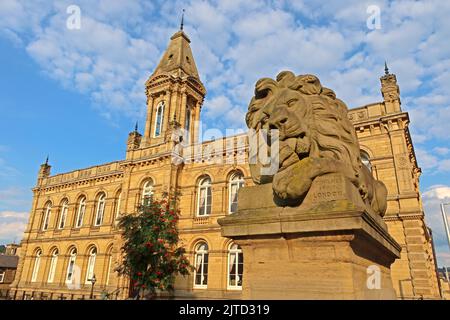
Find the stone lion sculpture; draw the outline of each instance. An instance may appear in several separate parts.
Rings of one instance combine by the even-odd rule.
[[[348,110],[344,102],[336,98],[335,93],[331,90],[322,86],[318,78],[313,75],[303,75],[295,76],[292,72],[284,71],[279,74],[275,80],[268,78],[259,79],[255,87],[255,94],[250,103],[246,117],[246,122],[249,128],[258,131],[264,129],[268,130],[279,129],[279,169],[273,176],[261,176],[261,163],[255,163],[250,165],[253,180],[257,184],[272,183],[274,194],[281,199],[299,204],[306,195],[316,177],[330,173],[341,173],[358,189],[363,201],[382,217],[385,213],[387,205],[386,201],[387,191],[383,183],[374,179],[371,173],[362,163],[360,157],[360,149],[354,128],[347,116]]]

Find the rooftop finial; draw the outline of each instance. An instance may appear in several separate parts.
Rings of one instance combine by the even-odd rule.
[[[138,132],[138,121],[136,121],[135,128],[135,130],[133,131]]]
[[[182,12],[182,17],[181,21],[180,30],[183,31],[184,27],[184,17],[185,9],[183,9]]]
[[[49,156],[48,154],[45,162],[45,165],[48,165],[49,157]]]
[[[385,63],[385,75],[388,75],[389,73],[389,71],[386,60]]]

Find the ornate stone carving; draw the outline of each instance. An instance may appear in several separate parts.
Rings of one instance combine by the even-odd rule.
[[[375,212],[383,216],[386,210],[386,202],[387,190],[383,183],[374,179],[369,171],[361,162],[359,145],[354,128],[348,118],[348,109],[344,102],[336,98],[335,93],[331,90],[322,86],[318,78],[313,75],[303,75],[295,76],[292,72],[286,71],[280,73],[275,80],[267,78],[260,79],[256,84],[255,95],[251,100],[246,118],[248,127],[257,131],[266,129],[270,132],[274,129],[279,129],[279,169],[272,177],[261,176],[262,163],[250,164],[253,181],[258,184],[271,183],[275,196],[279,198],[282,206],[296,206],[300,205],[317,177],[331,173],[340,173],[354,185],[356,186],[364,203]]]

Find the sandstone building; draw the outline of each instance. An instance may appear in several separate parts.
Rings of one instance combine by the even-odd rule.
[[[222,236],[217,219],[233,213],[237,208],[237,190],[243,186],[252,184],[246,159],[248,148],[246,135],[238,135],[205,142],[199,142],[200,129],[198,123],[206,91],[196,67],[188,36],[181,29],[171,37],[169,45],[159,64],[146,83],[147,113],[145,131],[141,134],[136,130],[128,135],[126,159],[52,176],[49,163],[41,164],[35,188],[30,217],[21,246],[21,253],[16,279],[12,285],[15,298],[70,299],[88,298],[92,287],[91,280],[95,274],[94,296],[99,297],[104,291],[119,299],[128,298],[129,282],[113,271],[120,261],[121,234],[117,226],[117,219],[121,214],[134,212],[139,204],[150,194],[157,196],[166,191],[180,193],[179,207],[181,214],[179,225],[182,240],[195,271],[191,276],[177,279],[176,295],[187,298],[237,299],[241,297],[243,258],[240,248]],[[362,158],[376,178],[384,182],[388,189],[388,208],[385,218],[389,232],[402,247],[401,257],[392,267],[393,284],[400,299],[440,298],[431,237],[425,222],[419,187],[420,168],[417,163],[408,127],[409,121],[408,113],[402,111],[399,88],[394,74],[390,74],[387,69],[381,80],[382,101],[353,109],[348,113],[360,141]],[[173,161],[180,155],[180,142],[191,146],[183,150],[184,163]],[[187,133],[183,141],[175,134],[181,126]],[[221,150],[220,157],[210,155],[210,150]]]
[[[15,277],[18,261],[19,255],[18,257],[19,246],[13,243],[6,245],[5,252],[0,254],[0,299],[7,296],[9,291],[9,287],[13,281]]]

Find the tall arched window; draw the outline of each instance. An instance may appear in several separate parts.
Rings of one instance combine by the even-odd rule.
[[[244,186],[244,178],[242,173],[240,172],[235,172],[231,177],[229,184],[229,213],[234,213],[237,211],[238,197],[238,190],[242,187]]]
[[[64,200],[61,207],[59,223],[58,222],[58,227],[59,229],[63,229],[65,226],[66,221],[69,207],[69,203],[68,200]]]
[[[106,200],[106,195],[107,194],[103,193],[99,196],[96,210],[96,214],[94,224],[95,226],[99,226],[102,224],[104,215]]]
[[[51,215],[52,204],[49,201],[46,206],[44,216],[42,227],[42,231],[46,231],[48,229],[50,221]]]
[[[31,280],[31,282],[36,282],[38,277],[40,267],[42,251],[41,249],[38,249],[36,252],[35,258],[32,275]]]
[[[227,284],[228,289],[242,289],[243,269],[243,256],[242,249],[236,244],[231,244],[229,248],[228,255],[228,286]]]
[[[107,270],[106,281],[106,285],[109,285],[110,279],[111,270],[112,264],[112,249],[110,249],[107,256],[108,258]]]
[[[160,102],[158,105],[156,113],[154,137],[158,137],[161,135],[164,117],[164,109],[165,105],[164,102]]]
[[[96,259],[97,251],[96,247],[92,247],[89,251],[88,265],[87,266],[85,283],[88,284],[92,283],[91,282],[90,280],[92,279],[94,275],[95,263]]]
[[[189,143],[190,141],[191,122],[191,111],[189,107],[186,110],[185,128],[186,136],[186,142]]]
[[[201,242],[195,246],[195,259],[194,264],[195,262],[194,277],[194,287],[199,288],[206,288],[208,279],[208,261],[209,255],[208,250],[208,246],[205,242]]]
[[[115,213],[115,220],[117,221],[119,218],[120,212],[121,200],[122,196],[122,192],[120,190],[117,197],[116,196]]]
[[[211,189],[211,179],[208,177],[206,177],[201,180],[200,180],[198,188],[198,198],[197,215],[199,216],[203,216],[210,215],[211,213],[212,192]]]
[[[53,283],[55,275],[58,257],[59,252],[58,249],[54,249],[51,254],[51,258],[49,272],[47,282],[49,283]]]
[[[77,251],[76,248],[72,248],[70,251],[66,278],[66,283],[71,284],[72,284],[75,278],[75,264],[77,255]]]
[[[149,203],[151,200],[153,193],[153,181],[151,180],[149,180],[144,183],[142,193],[142,204],[145,205],[149,204]]]
[[[86,210],[86,197],[82,197],[79,201],[78,205],[76,223],[75,227],[79,228],[82,226],[84,217]]]
[[[372,167],[369,155],[364,151],[362,149],[360,153],[361,161],[365,167],[366,166],[369,171],[372,172]]]

